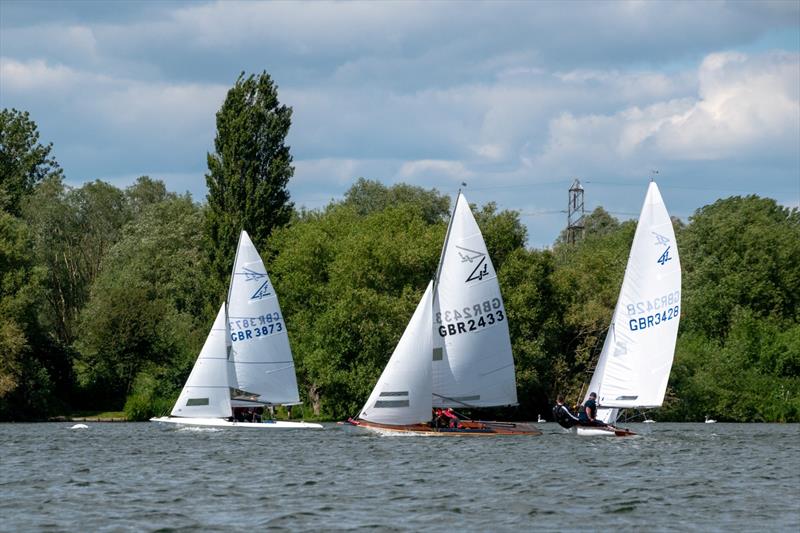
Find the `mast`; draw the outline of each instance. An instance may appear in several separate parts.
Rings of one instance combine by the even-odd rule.
[[[436,293],[436,287],[438,284],[443,264],[443,260],[449,239],[457,207],[461,194],[461,189],[459,187],[451,215],[443,244],[437,269],[433,282],[434,297]]]
[[[236,267],[241,246],[241,243],[244,232],[244,230],[242,229],[238,238],[236,250],[233,263],[232,264],[231,276],[228,290],[226,300],[226,319],[228,319],[228,308],[230,304],[231,292],[236,273]]]

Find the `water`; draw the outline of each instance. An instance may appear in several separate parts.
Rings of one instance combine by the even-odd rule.
[[[499,531],[540,530],[731,530],[798,531],[800,523],[800,425],[739,424],[631,424],[632,429],[650,433],[636,438],[587,438],[563,433],[554,423],[540,425],[546,434],[538,437],[447,438],[372,436],[329,424],[324,431],[167,430],[150,423],[89,424],[89,430],[69,430],[70,424],[0,424],[0,531],[149,531],[158,529],[196,531],[259,531],[271,528],[298,531],[365,529],[416,531],[421,530]]]

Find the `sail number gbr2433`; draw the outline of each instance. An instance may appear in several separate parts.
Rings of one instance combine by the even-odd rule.
[[[477,304],[459,309],[448,310],[436,313],[436,321],[438,325],[438,333],[442,337],[476,331],[506,320],[501,300],[497,297]]]

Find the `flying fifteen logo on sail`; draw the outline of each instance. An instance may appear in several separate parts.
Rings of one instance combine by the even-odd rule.
[[[655,232],[651,232],[656,238],[655,246],[665,246],[666,248],[656,261],[663,266],[673,258],[669,256],[670,248],[670,239],[666,237]]]
[[[243,274],[245,277],[245,281],[256,281],[266,277],[266,273],[262,273],[251,270],[247,268],[243,268]]]
[[[269,280],[266,280],[255,293],[251,296],[251,300],[261,299],[271,295],[269,283]]]
[[[487,258],[485,253],[472,250],[458,246],[456,246],[462,263],[476,264],[474,268],[465,282],[480,280],[489,275]]]

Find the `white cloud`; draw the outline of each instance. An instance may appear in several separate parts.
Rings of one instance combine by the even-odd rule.
[[[800,57],[796,54],[775,53],[753,56],[725,53],[708,55],[697,71],[698,91],[693,96],[652,102],[645,106],[632,106],[610,114],[575,114],[565,111],[550,121],[548,142],[537,161],[552,167],[572,158],[588,160],[607,169],[614,164],[623,164],[627,161],[719,159],[732,158],[761,157],[767,154],[786,156],[796,152],[800,137]],[[593,75],[589,79],[600,80],[605,77]]]
[[[3,93],[11,92],[36,91],[45,90],[49,92],[60,91],[71,87],[80,81],[80,74],[65,65],[57,65],[51,66],[41,59],[23,62],[3,56],[0,60],[0,85]]]
[[[398,172],[397,177],[404,181],[408,181],[412,183],[423,183],[432,181],[445,182],[457,182],[461,180],[467,180],[475,175],[460,161],[432,160],[418,160],[403,163]]]

